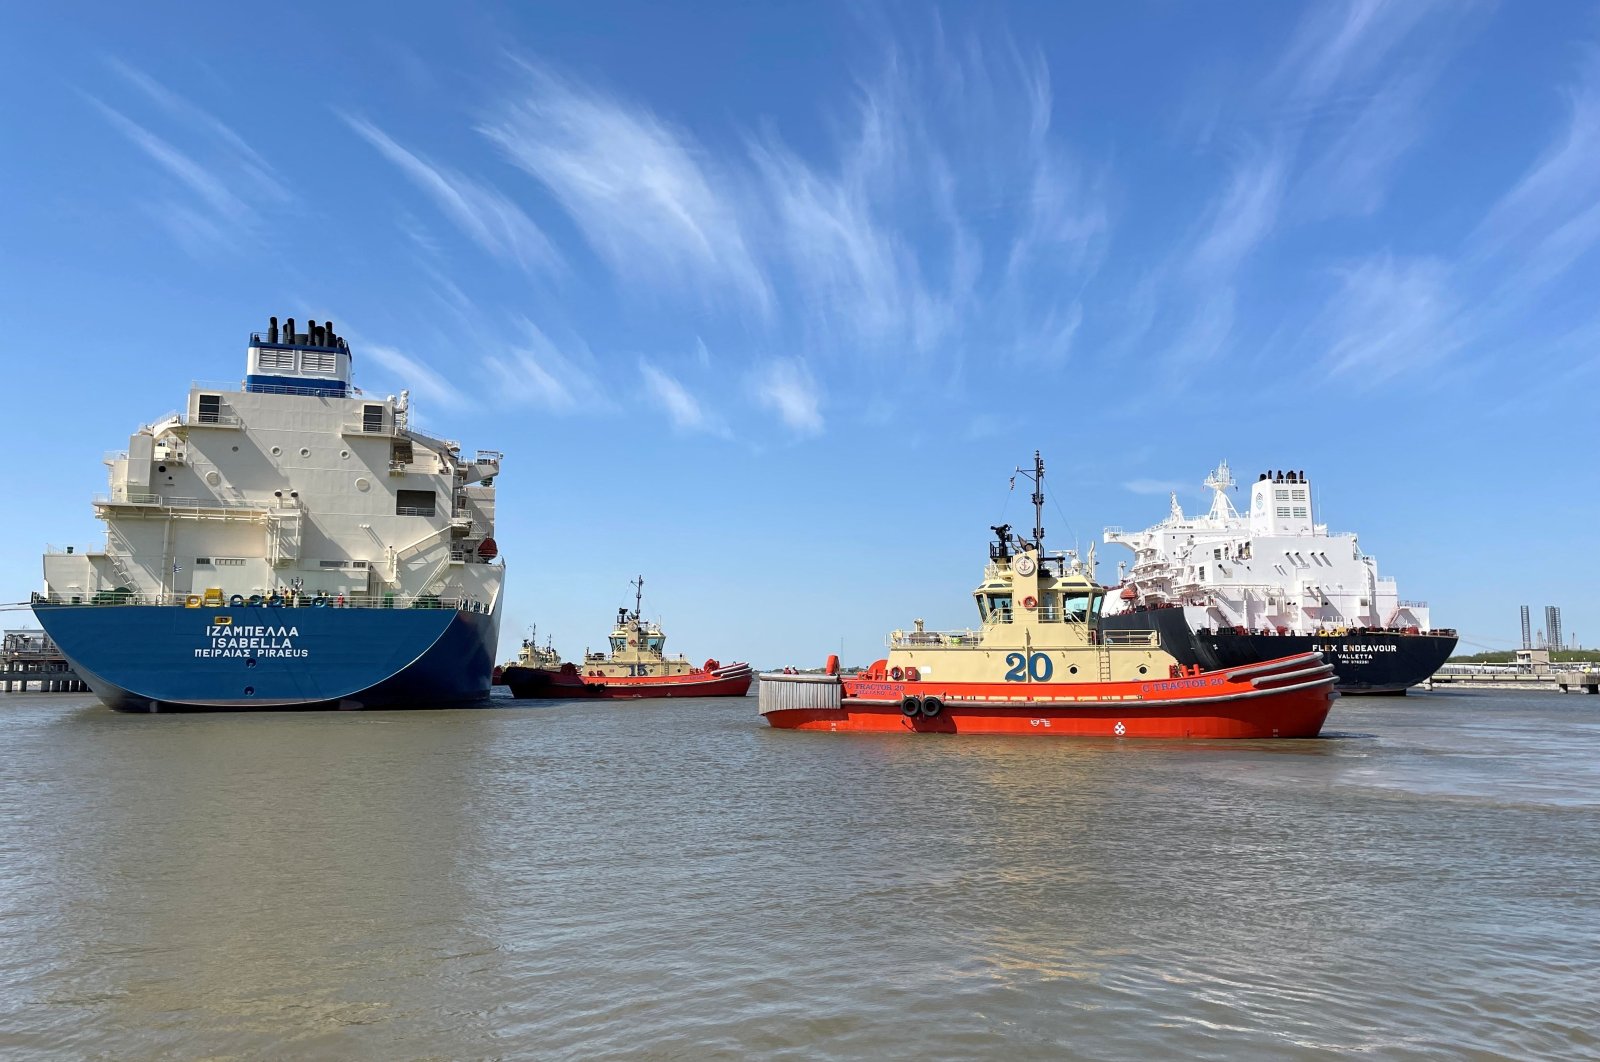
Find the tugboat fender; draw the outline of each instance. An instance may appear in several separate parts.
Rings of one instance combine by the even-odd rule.
[[[923,711],[923,706],[922,699],[914,695],[905,695],[901,701],[901,710],[904,715],[908,717],[915,717]]]
[[[936,717],[942,711],[943,703],[941,699],[935,696],[929,696],[924,698],[921,707],[921,714],[928,718]]]

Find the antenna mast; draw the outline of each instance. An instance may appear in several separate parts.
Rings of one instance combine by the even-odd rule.
[[[629,583],[634,586],[636,591],[636,606],[634,612],[634,623],[636,631],[636,638],[642,642],[644,635],[642,620],[642,592],[643,578],[642,574]]]
[[[1045,469],[1040,452],[1036,449],[1033,472],[1029,473],[1019,466],[1015,471],[1027,477],[1034,483],[1035,489],[1031,498],[1035,508],[1034,547],[1042,553],[1044,533],[1042,518],[1042,512],[1045,499],[1043,488]]]

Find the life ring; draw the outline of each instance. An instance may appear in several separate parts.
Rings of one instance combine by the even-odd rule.
[[[921,707],[921,714],[926,717],[931,718],[939,715],[943,707],[943,701],[939,698],[934,696],[930,696],[923,699]]]
[[[922,699],[914,695],[907,695],[901,699],[901,710],[903,714],[909,718],[913,718],[920,714],[922,710]]]
[[[267,603],[269,607],[281,607],[284,603],[283,597],[281,595],[274,593],[268,598]]]
[[[1031,611],[1035,609],[1038,603],[1036,599],[1032,595],[1024,597],[1022,603],[1023,607],[1027,610]]]
[[[230,597],[229,602],[230,606],[235,607],[241,607],[245,602],[243,595],[235,594]]]
[[[634,639],[630,639],[626,642],[628,646],[633,647],[637,645],[637,641]]]
[[[185,607],[192,608],[199,608],[202,599],[197,595],[190,594],[185,599]]]
[[[313,607],[326,607],[328,604],[328,599],[324,597],[315,598],[312,603]]]
[[[261,595],[257,594],[252,594],[248,600],[248,604],[251,606],[259,606],[263,604],[263,599]]]
[[[905,676],[905,672],[898,665],[890,669],[889,676],[893,681],[901,681]]]

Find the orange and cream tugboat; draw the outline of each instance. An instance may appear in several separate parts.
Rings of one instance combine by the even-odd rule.
[[[1100,631],[1097,617],[1105,589],[1093,581],[1092,549],[1087,569],[1073,552],[1045,552],[1042,521],[1044,464],[1036,452],[1032,474],[1036,520],[1032,541],[1012,535],[1009,525],[998,525],[981,585],[974,592],[982,626],[975,630],[929,631],[919,619],[912,630],[891,633],[888,657],[853,675],[839,675],[837,658],[830,658],[824,674],[761,674],[758,711],[775,728],[840,731],[893,731],[1152,738],[1304,738],[1317,736],[1336,698],[1333,670],[1316,651],[1215,671],[1183,666],[1162,648],[1155,630]]]
[[[609,638],[609,652],[585,652],[582,663],[561,662],[553,650],[534,649],[527,659],[506,667],[502,674],[514,697],[521,699],[593,697],[623,699],[745,696],[755,675],[748,663],[721,664],[713,658],[696,667],[685,656],[665,656],[665,636],[659,624],[642,619],[642,576],[631,582],[636,592],[635,609],[619,608],[617,620]]]

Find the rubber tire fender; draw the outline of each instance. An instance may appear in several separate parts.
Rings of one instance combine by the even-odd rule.
[[[934,695],[923,698],[920,710],[922,715],[926,717],[931,718],[938,716],[941,712],[944,706],[942,700]]]
[[[909,718],[916,718],[922,711],[922,699],[914,695],[906,695],[901,700],[901,710],[904,715]]]

